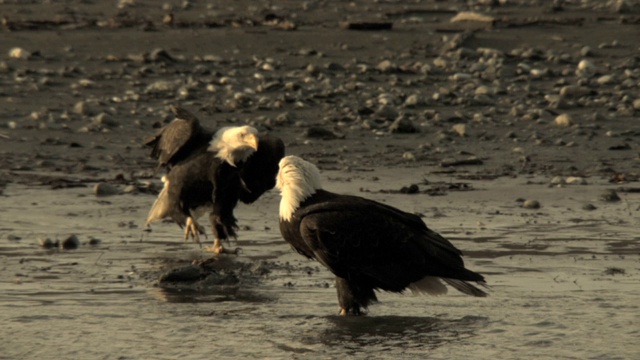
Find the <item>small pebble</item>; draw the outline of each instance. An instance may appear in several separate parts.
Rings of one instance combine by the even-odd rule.
[[[600,195],[600,199],[607,202],[616,202],[621,201],[621,199],[615,190],[610,189],[605,191]]]
[[[530,200],[525,200],[522,205],[523,208],[530,209],[539,209],[541,206],[538,200],[532,200],[528,199]]]
[[[117,187],[113,185],[106,183],[98,183],[93,187],[93,191],[96,196],[106,196],[115,195],[120,193],[120,189]]]
[[[554,123],[559,126],[564,127],[568,127],[572,125],[572,119],[570,115],[565,113],[565,114],[558,115],[554,120]]]
[[[39,246],[40,246],[47,249],[53,248],[58,246],[58,243],[53,241],[49,238],[38,238],[38,240]]]
[[[62,249],[69,250],[75,249],[79,248],[80,244],[80,242],[77,236],[75,235],[71,235],[61,242],[60,246]]]

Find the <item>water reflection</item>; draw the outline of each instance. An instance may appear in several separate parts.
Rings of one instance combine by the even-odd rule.
[[[327,316],[328,326],[315,339],[307,338],[307,342],[319,342],[324,345],[333,346],[340,346],[349,350],[357,350],[367,345],[368,351],[376,349],[382,351],[393,348],[416,349],[433,349],[446,344],[475,336],[478,329],[486,326],[488,319],[484,317],[467,316],[460,319],[442,319],[431,317],[385,316],[344,317],[340,316]]]
[[[235,301],[235,302],[256,303],[262,303],[274,301],[275,297],[247,289],[241,289],[237,286],[221,286],[216,289],[209,288],[205,291],[188,289],[160,288],[152,290],[149,292],[165,302],[172,303],[213,303]]]

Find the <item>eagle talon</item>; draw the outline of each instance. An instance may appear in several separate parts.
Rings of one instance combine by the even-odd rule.
[[[210,252],[211,252],[217,255],[220,254],[228,254],[239,255],[241,248],[235,248],[234,250],[230,250],[222,246],[207,246],[209,247],[205,247],[205,251]]]
[[[185,229],[184,240],[187,241],[190,237],[195,242],[201,245],[200,240],[199,234],[203,234],[207,238],[204,228],[195,221],[192,217],[188,217],[186,222]]]
[[[238,247],[233,250],[229,250],[222,245],[220,239],[215,239],[214,242],[213,246],[211,246],[205,247],[205,251],[211,252],[215,254],[231,254],[238,255],[241,249],[241,248]]]

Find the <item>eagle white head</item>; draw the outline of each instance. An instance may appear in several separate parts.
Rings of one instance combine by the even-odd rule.
[[[224,127],[217,131],[210,143],[208,150],[215,153],[217,157],[235,167],[237,163],[245,161],[258,149],[258,131],[254,127],[248,126],[240,126],[238,127]]]
[[[279,213],[281,220],[289,221],[294,213],[300,205],[300,203],[315,193],[317,190],[322,189],[319,169],[315,165],[296,156],[290,155],[281,159],[279,163],[279,171],[277,175],[276,187],[281,191],[281,199]]]

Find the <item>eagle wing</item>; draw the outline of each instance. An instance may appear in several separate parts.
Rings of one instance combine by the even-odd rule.
[[[250,204],[258,199],[262,194],[271,189],[276,185],[276,178],[279,168],[279,161],[285,156],[285,147],[283,141],[279,138],[269,135],[259,135],[258,149],[247,160],[240,171],[240,176],[244,185],[240,195],[240,200],[244,203]]]
[[[184,152],[188,151],[193,147],[193,142],[198,141],[202,138],[205,131],[201,126],[197,117],[185,109],[177,106],[171,106],[172,111],[176,117],[172,122],[162,128],[154,135],[144,140],[144,145],[152,147],[151,157],[158,160],[159,167],[175,165],[177,161],[185,156]]]
[[[433,276],[465,280],[482,281],[482,276],[465,269],[461,256],[461,252],[443,237],[427,228],[419,217],[380,203],[362,198],[346,196],[340,199],[310,206],[303,214],[300,229],[302,237],[307,245],[313,252],[315,258],[330,269],[335,275],[348,279],[353,277],[366,278],[375,287],[391,291],[401,291],[411,283],[428,276]]]

